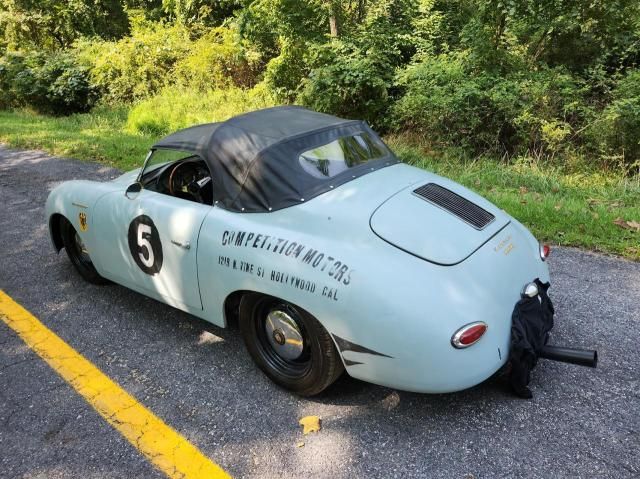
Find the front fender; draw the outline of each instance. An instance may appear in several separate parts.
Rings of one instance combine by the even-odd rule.
[[[99,198],[113,191],[120,189],[124,192],[125,187],[120,184],[112,182],[99,182],[83,180],[66,181],[54,188],[48,196],[45,206],[45,215],[49,228],[51,239],[57,252],[62,248],[61,239],[55,222],[59,214],[68,220],[82,237],[84,243],[90,249],[94,249],[95,244],[93,232],[95,219],[92,213],[93,209]],[[97,270],[101,271],[99,255],[92,255],[92,260]]]

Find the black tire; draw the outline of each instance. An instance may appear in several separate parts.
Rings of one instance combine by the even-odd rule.
[[[302,396],[312,396],[320,393],[332,384],[340,375],[344,369],[340,356],[330,335],[313,316],[301,308],[274,297],[255,293],[248,293],[241,299],[239,315],[239,325],[247,350],[260,369],[277,384]],[[295,359],[283,357],[275,347],[287,347],[289,340],[284,333],[280,338],[277,327],[273,331],[273,340],[269,339],[269,332],[273,322],[268,327],[267,323],[273,314],[278,315],[284,314],[289,320],[293,320],[298,330],[290,329],[292,337],[299,333],[302,338],[301,355]],[[281,345],[278,340],[283,338]]]
[[[77,271],[87,282],[99,285],[107,284],[110,282],[98,274],[92,263],[88,252],[84,251],[79,236],[71,223],[65,218],[61,218],[60,229],[62,239],[67,255]]]

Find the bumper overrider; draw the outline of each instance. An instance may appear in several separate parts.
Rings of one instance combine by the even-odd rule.
[[[514,392],[518,396],[524,398],[531,398],[532,394],[528,386],[531,376],[531,372],[535,367],[539,358],[561,361],[595,368],[597,364],[597,352],[593,350],[585,350],[547,345],[549,334],[554,325],[554,307],[547,293],[551,283],[543,283],[538,279],[525,285],[522,291],[521,298],[516,304],[512,316],[510,358],[511,368],[509,376],[509,381]]]

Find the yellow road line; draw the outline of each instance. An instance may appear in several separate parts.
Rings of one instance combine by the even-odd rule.
[[[210,479],[231,478],[224,470],[205,456],[182,436],[171,428],[103,373],[98,368],[77,352],[26,310],[0,290],[0,318],[21,337],[24,342],[54,369],[64,379],[112,426],[117,430],[155,466],[171,478],[205,478]]]

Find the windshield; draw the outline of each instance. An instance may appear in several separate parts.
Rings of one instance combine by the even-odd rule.
[[[141,173],[141,178],[146,175],[164,165],[172,163],[176,161],[185,159],[196,156],[191,152],[166,149],[158,149],[150,151]]]
[[[305,172],[319,179],[331,178],[351,168],[373,160],[384,158],[391,153],[381,140],[366,132],[362,132],[354,135],[341,137],[331,142],[303,152],[299,157],[299,161]]]

